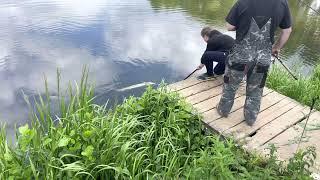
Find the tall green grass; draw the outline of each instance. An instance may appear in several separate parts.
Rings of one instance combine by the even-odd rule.
[[[70,86],[67,94],[58,91],[60,103],[60,115],[52,116],[50,101],[46,101],[40,97],[35,110],[31,117],[32,123],[17,128],[16,144],[12,145],[7,142],[5,127],[0,130],[0,179],[309,179],[309,169],[315,156],[315,150],[311,148],[304,152],[300,152],[285,165],[276,159],[273,148],[269,157],[265,158],[249,154],[234,144],[232,140],[220,141],[218,136],[208,135],[201,121],[201,117],[182,99],[175,93],[168,92],[164,86],[154,89],[149,86],[140,98],[130,97],[120,105],[111,110],[107,110],[105,106],[100,106],[93,104],[93,94],[94,88],[88,84],[87,70],[85,68],[83,77],[78,86]],[[60,88],[60,73],[58,72],[58,83]],[[50,97],[47,89],[46,100]]]
[[[319,97],[320,95],[320,65],[317,66],[314,70],[311,76],[307,77],[299,76],[298,80],[294,80],[287,71],[279,66],[275,65],[277,66],[274,66],[269,74],[267,81],[267,86],[272,89],[273,89],[306,105],[311,105],[313,99]],[[316,103],[315,108],[320,111],[320,101],[319,99]]]

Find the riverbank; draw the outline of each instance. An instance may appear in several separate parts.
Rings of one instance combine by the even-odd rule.
[[[220,141],[220,137],[208,133],[201,122],[202,118],[193,108],[175,93],[169,92],[163,86],[157,89],[147,88],[146,92],[139,98],[131,97],[112,110],[107,110],[106,107],[93,104],[93,88],[87,84],[87,78],[85,74],[78,89],[70,89],[70,103],[66,103],[64,96],[59,95],[61,113],[58,118],[50,116],[50,103],[41,100],[37,106],[37,111],[33,116],[31,126],[26,125],[18,128],[17,137],[17,147],[12,147],[6,141],[5,128],[2,128],[0,138],[0,179],[24,179],[32,177],[36,179],[56,179],[60,178],[87,179],[144,179],[148,178],[165,179],[265,179],[296,179],[309,178],[310,173],[307,168],[313,159],[314,149],[309,149],[300,153],[290,160],[288,165],[283,166],[282,162],[277,160],[273,148],[268,158],[263,158],[257,155],[249,154],[235,144],[232,140]]]
[[[272,89],[301,103],[306,105],[311,106],[312,102],[312,100],[320,95],[320,65],[317,66],[310,77],[304,77],[300,75],[299,76],[298,80],[294,80],[288,72],[279,65],[275,65],[272,69],[269,74],[267,81],[267,87],[271,88]],[[315,105],[315,109],[320,110],[320,100],[318,100]]]

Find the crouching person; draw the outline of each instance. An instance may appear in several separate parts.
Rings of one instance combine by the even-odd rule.
[[[203,40],[207,43],[207,47],[201,58],[201,63],[198,67],[197,69],[199,70],[203,68],[205,65],[207,72],[199,76],[198,79],[204,80],[212,78],[215,75],[220,75],[224,74],[225,70],[226,59],[235,42],[233,38],[227,35],[223,34],[217,30],[213,29],[210,27],[206,27],[202,29],[201,34]],[[213,66],[213,62],[217,62],[218,63],[214,68]]]

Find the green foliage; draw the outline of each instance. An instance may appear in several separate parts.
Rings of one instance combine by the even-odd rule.
[[[0,179],[240,179],[282,179],[303,178],[308,179],[310,173],[306,167],[312,164],[314,157],[314,151],[310,150],[299,154],[290,160],[289,165],[285,166],[275,158],[274,151],[272,151],[270,157],[266,159],[246,153],[231,140],[221,141],[219,136],[207,135],[201,121],[201,117],[193,111],[192,107],[174,93],[167,92],[166,88],[162,86],[157,89],[147,88],[145,93],[139,98],[129,97],[123,104],[118,106],[113,110],[107,110],[105,106],[100,106],[92,104],[93,90],[87,83],[87,71],[85,71],[79,87],[74,89],[70,87],[68,96],[61,95],[59,89],[60,111],[59,117],[53,117],[50,113],[50,103],[40,98],[40,102],[36,106],[36,111],[33,115],[31,125],[26,125],[19,128],[17,134],[17,146],[9,146],[6,139],[4,126],[0,133]],[[61,75],[58,71],[58,81]]]
[[[273,89],[306,105],[311,105],[314,98],[319,97],[320,93],[320,65],[315,68],[313,73],[311,77],[304,77],[300,76],[298,80],[295,80],[291,78],[291,77],[285,70],[278,66],[274,66],[268,77],[267,84],[268,87]],[[319,99],[316,103],[315,108],[320,111],[320,101]]]

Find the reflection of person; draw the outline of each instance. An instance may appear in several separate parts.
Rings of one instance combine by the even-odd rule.
[[[260,108],[261,100],[269,67],[272,59],[272,54],[276,56],[287,41],[291,32],[291,16],[287,0],[238,0],[231,10],[226,18],[228,31],[232,31],[236,30],[236,42],[234,47],[228,58],[225,75],[224,76],[224,87],[222,96],[217,108],[219,114],[224,117],[227,117],[233,105],[236,90],[237,90],[242,79],[245,75],[247,76],[246,99],[244,107],[244,116],[248,125],[252,126],[256,120]],[[274,34],[277,27],[282,29],[280,36],[276,43],[273,46],[274,40]]]
[[[198,67],[198,70],[202,69],[205,65],[208,72],[201,75],[198,78],[202,80],[208,79],[214,76],[214,74],[219,75],[220,75],[224,74],[225,68],[225,62],[227,55],[228,57],[229,52],[234,44],[234,40],[233,38],[209,27],[206,27],[202,29],[201,34],[202,37],[207,44],[207,47],[201,59],[201,63]],[[217,62],[218,63],[213,70],[213,62]]]

